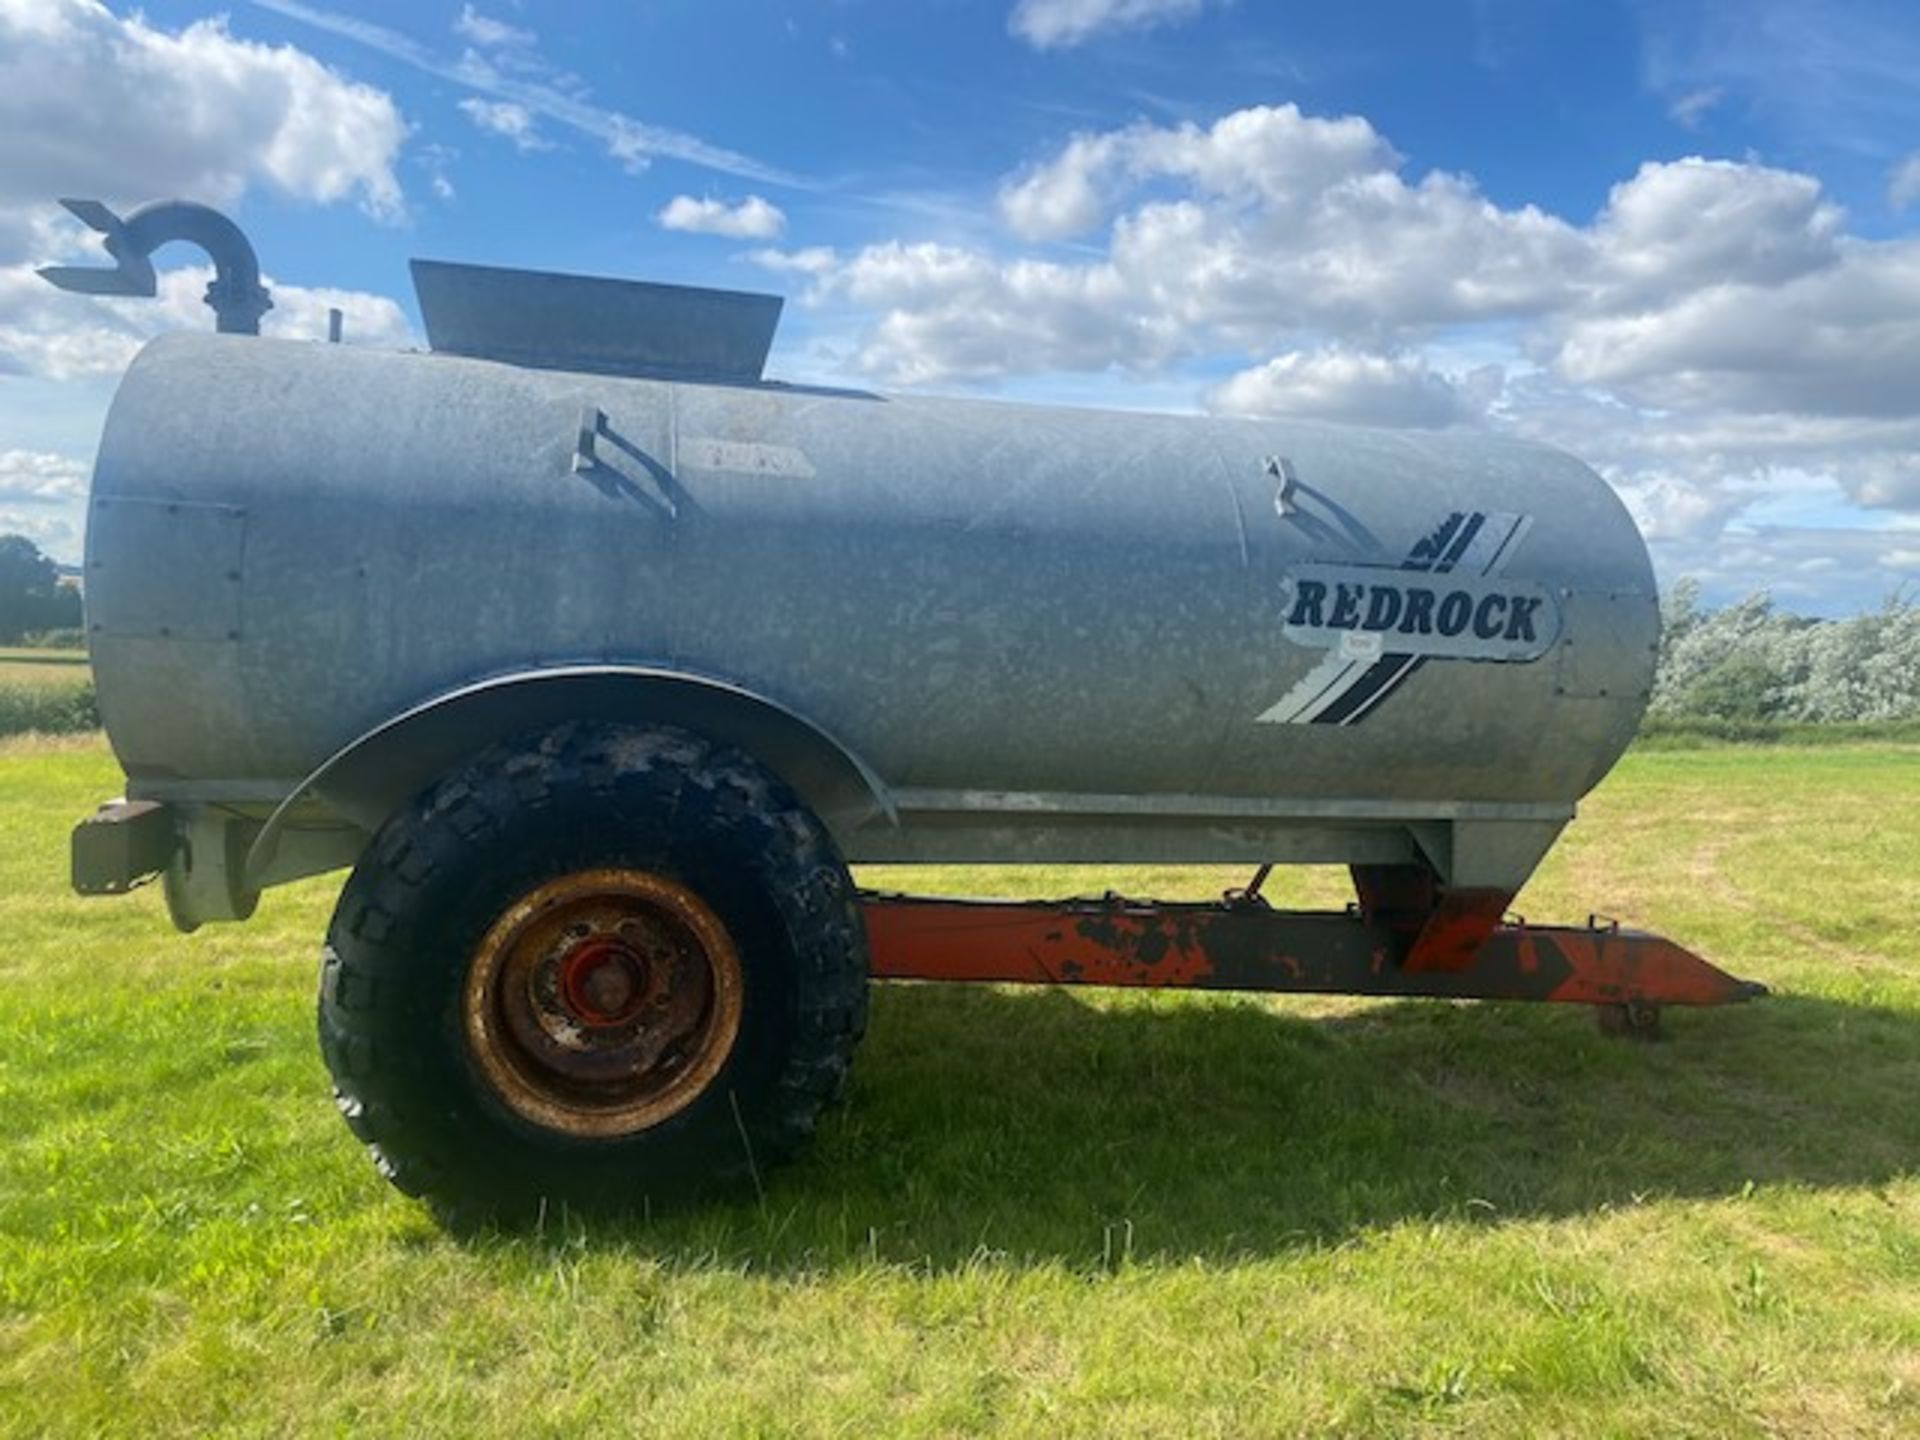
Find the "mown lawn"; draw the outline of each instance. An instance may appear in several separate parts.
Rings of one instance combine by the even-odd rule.
[[[1920,1416],[1920,749],[1718,749],[1630,756],[1520,903],[1530,918],[1580,919],[1596,907],[1671,934],[1777,993],[1752,1007],[1669,1016],[1670,1042],[1649,1048],[1601,1038],[1587,1014],[1541,1007],[883,988],[849,1098],[812,1153],[754,1200],[644,1224],[554,1222],[540,1235],[452,1240],[381,1182],[332,1111],[313,1041],[310,986],[334,880],[269,894],[254,925],[174,936],[156,894],[85,903],[64,892],[65,829],[117,780],[105,749],[91,741],[0,743],[0,1430],[12,1434],[1267,1435],[1271,1434],[1916,1435]],[[979,890],[1206,894],[1242,876],[1186,871],[866,877]]]

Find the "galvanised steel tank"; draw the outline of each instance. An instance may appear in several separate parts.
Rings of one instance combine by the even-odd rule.
[[[1655,668],[1659,611],[1645,545],[1608,485],[1567,455],[1479,432],[1425,434],[887,396],[763,381],[780,302],[768,297],[417,262],[431,355],[224,335],[163,337],[137,357],[115,397],[93,480],[86,563],[89,636],[102,713],[129,789],[74,834],[76,888],[117,893],[161,873],[177,925],[246,918],[265,885],[351,864],[327,942],[319,1031],[343,1112],[396,1183],[458,1213],[667,1196],[793,1151],[845,1076],[873,975],[1548,999],[1593,1004],[1642,1029],[1657,1002],[1713,1004],[1759,992],[1652,935],[1502,924],[1506,905],[1637,727]],[[1253,885],[1216,906],[974,905],[856,892],[847,864],[851,862],[1339,862],[1352,867],[1360,903],[1330,915],[1269,910]],[[80,206],[126,256],[188,227],[232,254],[209,298],[241,330],[270,303],[237,230],[178,203],[118,217]],[[98,290],[151,277],[60,271],[57,282]]]
[[[134,795],[260,822],[294,795],[304,853],[343,863],[383,814],[451,760],[591,693],[622,714],[704,717],[790,771],[853,861],[1363,860],[1426,854],[1450,880],[1517,887],[1575,804],[1619,756],[1641,716],[1655,664],[1658,602],[1644,543],[1610,487],[1570,456],[1482,433],[1423,434],[848,393],[761,383],[691,383],[251,338],[173,334],[140,354],[115,398],[94,477],[87,566],[91,642],[103,715]],[[301,868],[256,849],[254,884]]]

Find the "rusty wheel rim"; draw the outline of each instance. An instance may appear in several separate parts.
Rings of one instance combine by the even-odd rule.
[[[494,1091],[513,1111],[543,1126],[583,1137],[611,1138],[651,1128],[685,1108],[705,1090],[730,1055],[738,1033],[743,989],[738,953],[718,916],[688,887],[656,873],[623,869],[597,869],[569,874],[543,884],[508,908],[492,926],[473,955],[464,992],[463,1017],[469,1052]]]

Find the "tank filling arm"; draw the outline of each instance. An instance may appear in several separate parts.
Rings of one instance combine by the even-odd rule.
[[[215,277],[205,292],[205,301],[215,312],[217,330],[222,333],[258,335],[261,317],[274,303],[261,281],[256,253],[239,226],[223,213],[193,201],[167,200],[142,205],[123,219],[98,200],[62,199],[63,206],[103,237],[103,246],[116,263],[115,268],[48,266],[38,272],[44,279],[64,290],[95,295],[154,297],[158,282],[150,256],[162,245],[176,241],[190,242],[205,251],[215,266]]]

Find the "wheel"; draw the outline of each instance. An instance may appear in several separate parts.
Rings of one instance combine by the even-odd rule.
[[[805,1144],[823,1107],[839,1094],[866,1017],[867,963],[864,928],[851,880],[826,830],[785,785],[745,754],[676,730],[580,724],[502,744],[450,775],[385,823],[349,879],[328,929],[319,1005],[320,1041],[342,1113],[396,1187],[426,1199],[448,1223],[527,1217],[551,1208],[622,1209],[670,1203],[730,1182],[751,1180]]]

